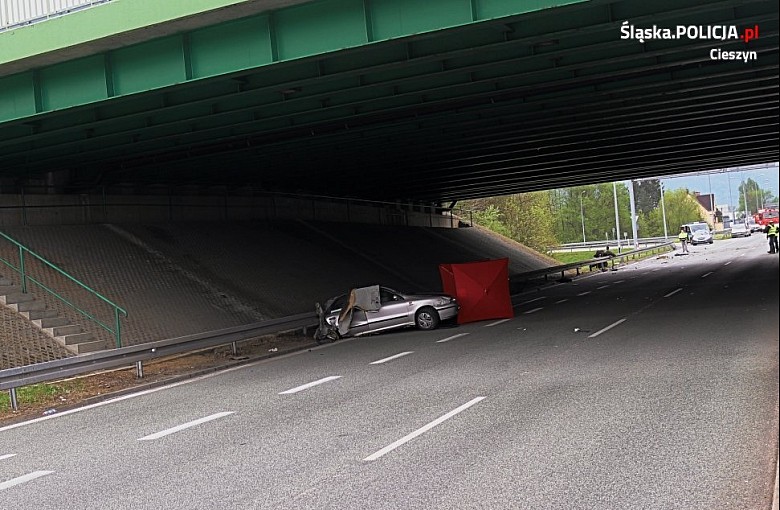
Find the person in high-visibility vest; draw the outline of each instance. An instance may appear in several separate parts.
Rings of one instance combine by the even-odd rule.
[[[686,231],[684,226],[681,226],[680,231],[678,235],[678,239],[679,239],[682,245],[682,252],[683,254],[687,254],[689,253],[687,245],[688,241],[688,234]]]
[[[774,254],[780,252],[780,250],[778,247],[778,223],[771,223],[766,226],[764,231],[767,235],[769,242],[769,253]]]

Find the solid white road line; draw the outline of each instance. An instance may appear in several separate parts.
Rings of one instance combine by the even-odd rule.
[[[586,292],[582,292],[578,294],[576,295],[578,296],[583,296],[587,295],[591,293],[591,291],[584,291]]]
[[[531,310],[524,312],[524,314],[531,314],[544,309],[542,308],[544,307],[538,307],[540,308],[535,308]]]
[[[406,436],[381,449],[369,456],[363,459],[365,461],[372,461],[381,457],[400,446],[406,443],[459,413],[465,410],[486,398],[487,397],[481,396],[482,397],[477,397],[455,409]]]
[[[4,460],[12,457],[16,455],[17,454],[6,454],[4,455],[0,455],[0,460]]]
[[[560,304],[568,301],[568,298],[563,298],[565,299],[562,299],[558,301],[557,300],[555,304]]]
[[[4,490],[23,483],[48,475],[53,473],[53,471],[35,471],[19,477],[0,483],[0,491]]]
[[[511,320],[511,318],[507,318],[507,319],[498,320],[498,321],[486,325],[483,327],[492,327],[503,323]]]
[[[671,297],[673,295],[683,290],[682,288],[679,288],[663,296],[665,298]]]
[[[368,364],[382,364],[389,361],[396,359],[409,354],[413,353],[413,351],[409,351],[407,352],[402,352],[398,354],[396,354],[386,358],[371,362]]]
[[[285,391],[279,392],[279,394],[293,394],[330,381],[340,378],[342,376],[329,376],[322,379],[299,386]]]
[[[708,272],[701,276],[701,278],[705,278],[710,275],[714,273],[711,271],[709,272]]]
[[[468,333],[460,333],[437,341],[436,343],[441,343],[445,342],[464,336],[470,334]]]
[[[140,441],[151,440],[155,440],[168,435],[211,421],[233,414],[233,412],[221,412],[202,418],[168,429],[149,435],[143,437],[138,439]]]
[[[627,319],[623,318],[608,326],[588,336],[590,337],[587,338],[592,338],[596,337],[605,332],[617,326],[622,323]]]

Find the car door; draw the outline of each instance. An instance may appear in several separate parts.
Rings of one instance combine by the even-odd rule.
[[[376,311],[366,311],[370,331],[376,331],[411,324],[410,315],[411,304],[399,294],[389,289],[380,288],[380,309]]]

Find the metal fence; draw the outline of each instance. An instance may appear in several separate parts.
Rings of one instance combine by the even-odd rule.
[[[0,0],[0,31],[35,23],[66,14],[111,1],[112,0]]]

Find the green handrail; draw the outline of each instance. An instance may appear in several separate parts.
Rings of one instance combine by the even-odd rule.
[[[22,293],[27,293],[27,285],[28,281],[39,287],[102,328],[106,330],[114,336],[117,348],[122,347],[120,321],[120,315],[126,318],[128,314],[126,310],[67,273],[52,263],[2,232],[0,232],[0,236],[6,239],[19,249],[19,268],[11,262],[0,257],[1,262],[20,275]],[[114,322],[113,328],[100,320],[93,314],[81,308],[33,277],[27,274],[25,263],[25,254],[33,257],[113,308]]]

